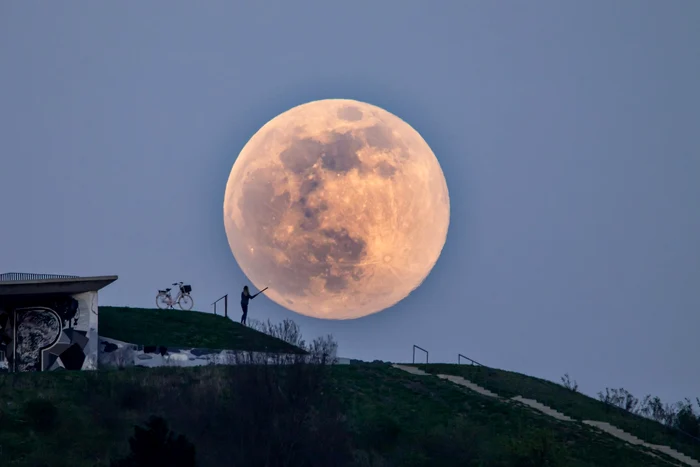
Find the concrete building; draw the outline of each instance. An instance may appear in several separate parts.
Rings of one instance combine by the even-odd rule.
[[[117,276],[82,277],[39,274],[8,273],[0,275],[0,372],[50,371],[59,369],[78,370],[96,369],[98,362],[98,291],[117,280]]]

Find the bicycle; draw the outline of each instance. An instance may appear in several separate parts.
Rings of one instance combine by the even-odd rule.
[[[170,292],[173,288],[168,288],[164,290],[159,290],[156,299],[156,303],[159,309],[173,309],[175,304],[178,304],[181,310],[188,311],[192,309],[194,302],[190,294],[192,290],[191,285],[183,285],[183,282],[171,284],[179,287],[179,293],[173,300],[173,298]]]

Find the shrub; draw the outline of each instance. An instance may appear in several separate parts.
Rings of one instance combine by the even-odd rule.
[[[146,429],[135,425],[133,437],[129,441],[131,451],[127,457],[111,463],[111,467],[196,467],[195,448],[183,435],[176,435],[169,429],[166,421],[160,417],[153,416],[146,424]]]
[[[687,399],[683,402],[678,404],[678,410],[674,422],[674,427],[694,437],[700,437],[700,414],[696,414],[690,400]]]
[[[331,335],[327,335],[325,336],[314,339],[311,344],[306,349],[309,353],[309,359],[311,363],[324,364],[333,364],[337,363],[337,353],[338,345]]]
[[[601,392],[598,393],[599,400],[609,407],[616,407],[632,413],[639,414],[641,408],[639,404],[640,401],[628,391],[625,388],[615,389],[605,388],[605,395]]]
[[[561,378],[563,386],[573,392],[578,392],[578,385],[576,381],[571,381],[569,376],[568,373]]]

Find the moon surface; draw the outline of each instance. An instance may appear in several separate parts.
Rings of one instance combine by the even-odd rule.
[[[256,288],[270,287],[265,293],[273,301],[299,314],[326,319],[353,319],[379,312],[401,301],[423,282],[440,256],[448,232],[450,207],[447,185],[437,158],[418,132],[398,117],[378,107],[354,100],[329,99],[311,102],[290,109],[265,124],[247,143],[234,163],[226,187],[224,203],[224,225],[231,250],[240,267]]]

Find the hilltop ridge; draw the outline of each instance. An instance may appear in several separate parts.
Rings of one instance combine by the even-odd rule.
[[[139,345],[155,345],[167,347],[259,351],[300,354],[307,352],[284,341],[242,325],[222,316],[197,311],[167,310],[104,306],[99,306],[99,336]]]

